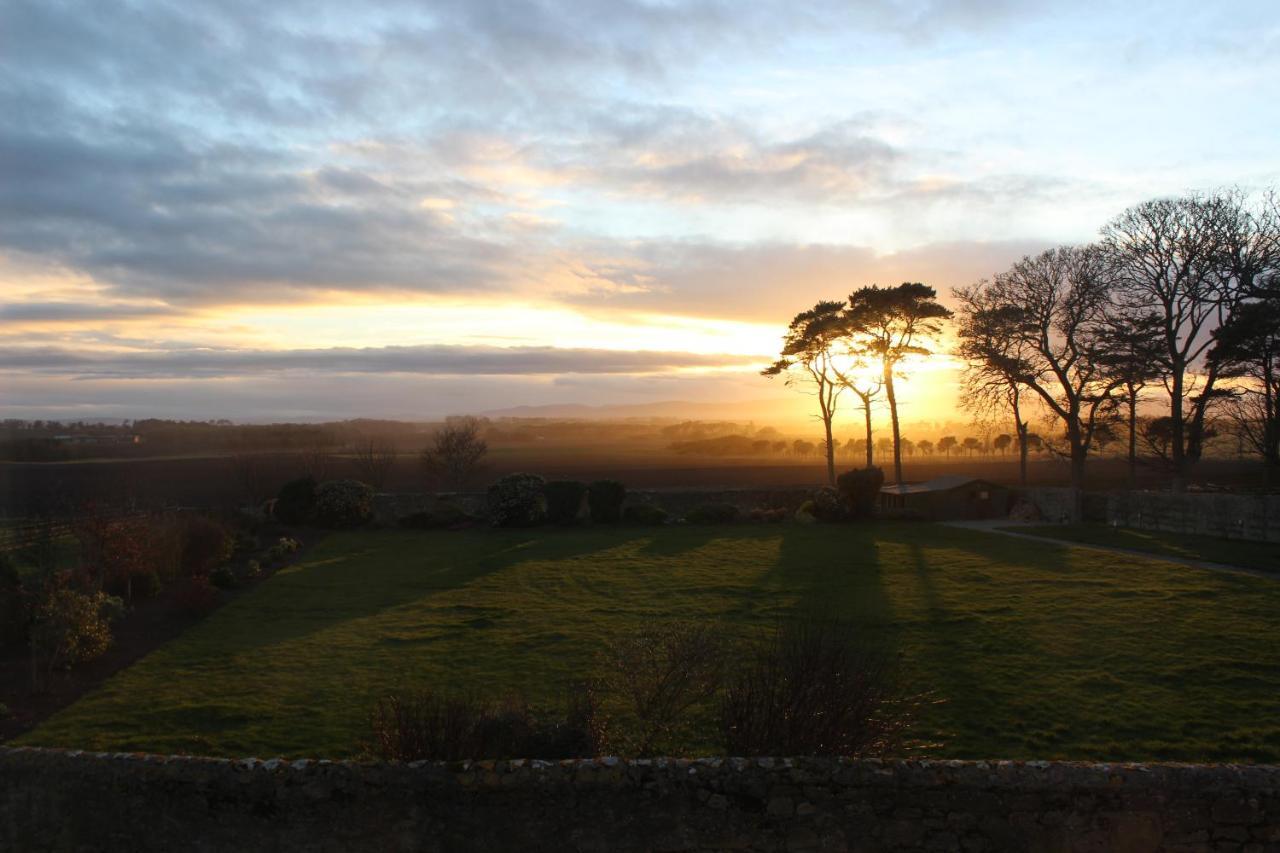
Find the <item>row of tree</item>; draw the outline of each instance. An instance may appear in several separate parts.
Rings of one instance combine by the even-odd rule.
[[[1280,202],[1274,191],[1255,198],[1238,190],[1149,201],[1129,209],[1105,225],[1096,244],[1059,247],[1022,259],[997,276],[956,290],[956,355],[966,364],[963,404],[977,412],[1011,417],[1025,484],[1027,454],[1032,447],[1030,415],[1039,412],[1050,422],[1051,448],[1070,459],[1072,486],[1082,487],[1088,454],[1125,427],[1132,482],[1140,438],[1167,459],[1176,489],[1185,489],[1190,468],[1202,456],[1215,413],[1227,416],[1242,441],[1263,456],[1271,479],[1280,469]],[[825,432],[828,473],[834,479],[832,423],[844,392],[852,392],[865,416],[867,466],[872,465],[871,407],[882,394],[891,417],[894,476],[900,483],[902,450],[895,385],[909,359],[931,355],[952,312],[937,302],[935,290],[919,282],[891,287],[863,287],[843,302],[825,301],[796,316],[788,327],[779,359],[762,372],[814,393]],[[1140,421],[1137,411],[1145,393],[1161,387],[1168,399],[1168,415]]]

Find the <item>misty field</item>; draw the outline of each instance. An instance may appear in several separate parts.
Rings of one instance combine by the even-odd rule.
[[[1129,558],[932,525],[883,524],[841,527],[731,527],[444,532],[354,532],[329,535],[300,562],[249,591],[21,739],[21,743],[82,748],[270,756],[359,755],[372,701],[393,688],[430,685],[494,696],[521,690],[534,702],[553,703],[563,685],[594,671],[597,651],[606,638],[661,619],[709,619],[744,637],[771,626],[782,613],[834,613],[865,624],[897,644],[912,688],[933,693],[918,734],[941,744],[932,754],[954,757],[1277,761],[1280,753],[1280,583],[1256,576],[1195,570],[1151,559]],[[711,744],[690,742],[688,752],[711,752]]]

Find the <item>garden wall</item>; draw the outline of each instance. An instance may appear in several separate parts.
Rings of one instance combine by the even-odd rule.
[[[448,851],[513,850],[895,850],[918,849],[1097,851],[1280,849],[1280,767],[974,762],[854,762],[835,759],[484,762],[453,765],[199,759],[0,748],[0,849],[31,851],[289,850]]]
[[[1106,493],[1085,493],[1085,519],[1132,528],[1250,540],[1280,542],[1280,495],[1252,495],[1210,494],[1135,491]],[[1046,521],[1057,522],[1070,517],[1073,491],[1067,488],[1040,487],[1025,490],[1024,495],[1035,504]]]
[[[667,511],[671,517],[678,518],[698,506],[715,503],[728,503],[736,506],[745,513],[754,508],[785,508],[792,513],[813,494],[814,489],[797,487],[768,489],[714,489],[644,490],[628,491],[626,503],[656,505]],[[387,526],[393,526],[399,518],[429,509],[437,499],[437,495],[420,493],[383,493],[375,496],[373,510],[375,522]],[[486,514],[485,493],[481,492],[444,493],[441,496],[472,514],[482,516]]]

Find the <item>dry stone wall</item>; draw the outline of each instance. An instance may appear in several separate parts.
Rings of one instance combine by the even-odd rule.
[[[617,760],[476,762],[453,765],[188,758],[0,748],[0,850],[43,851],[284,851],[492,851],[894,850],[1193,851],[1280,851],[1280,767],[980,762],[861,762],[832,759]]]

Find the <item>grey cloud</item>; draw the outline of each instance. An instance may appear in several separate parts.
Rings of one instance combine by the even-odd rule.
[[[123,304],[101,304],[58,302],[26,302],[0,305],[0,322],[29,323],[43,323],[99,321],[161,316],[172,314],[172,309],[165,306],[146,306]]]
[[[276,372],[386,374],[539,376],[557,374],[626,374],[659,372],[676,368],[742,366],[753,361],[740,356],[648,351],[628,351],[543,347],[399,346],[378,348],[341,348],[286,350],[197,349],[131,353],[89,352],[57,348],[15,347],[0,349],[0,369],[89,378],[149,379],[158,378],[198,379],[262,375]]]

